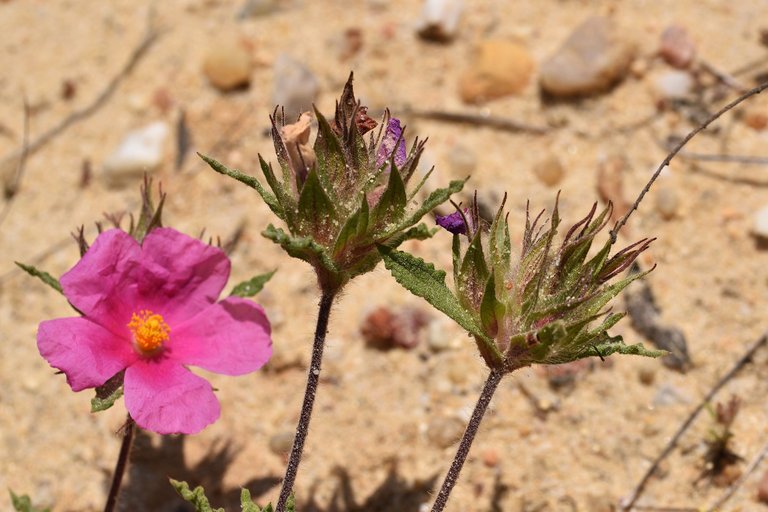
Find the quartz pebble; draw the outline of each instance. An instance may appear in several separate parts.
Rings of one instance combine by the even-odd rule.
[[[540,84],[544,91],[557,97],[570,97],[594,94],[605,90],[624,77],[634,59],[635,49],[633,44],[621,37],[620,32],[610,19],[602,17],[591,17],[576,28],[557,51],[541,65]]]
[[[457,144],[452,147],[447,156],[449,165],[452,171],[455,175],[464,177],[473,173],[477,166],[477,157],[475,152],[470,148],[461,144]]]
[[[664,73],[656,78],[654,82],[654,90],[659,97],[664,100],[677,100],[685,98],[690,94],[695,84],[693,77],[686,71],[673,70]]]
[[[314,74],[302,63],[285,54],[281,54],[276,59],[274,65],[273,96],[273,103],[285,109],[286,122],[293,122],[303,112],[312,110],[312,106],[316,99],[319,89],[318,81]]]
[[[137,130],[128,133],[113,153],[106,158],[103,164],[104,177],[109,186],[119,186],[139,178],[145,173],[152,172],[161,165],[163,156],[163,146],[169,130],[168,126],[163,122],[157,121]]]
[[[427,436],[430,442],[435,446],[439,448],[447,448],[458,442],[465,428],[465,423],[459,417],[440,417],[432,419],[427,428]]]
[[[523,91],[528,84],[534,68],[534,62],[526,47],[520,43],[514,41],[500,40],[486,40],[479,44],[472,59],[470,67],[459,79],[459,93],[465,103],[478,104],[508,95],[517,94]]]
[[[536,163],[533,168],[534,173],[541,182],[550,187],[557,185],[563,178],[565,171],[561,162],[557,156],[553,154],[549,154],[543,159]]]
[[[288,454],[292,448],[294,440],[294,432],[290,431],[282,431],[271,436],[269,440],[269,448],[275,455],[282,456]]]
[[[663,188],[659,188],[656,192],[655,206],[657,211],[663,219],[668,220],[672,219],[677,215],[679,203],[678,195],[675,189],[670,187],[665,187]]]
[[[752,233],[757,237],[764,240],[768,240],[768,204],[755,213],[753,219]]]
[[[661,41],[659,49],[659,54],[669,65],[679,69],[684,69],[689,67],[695,57],[696,52],[696,48],[694,43],[688,34],[687,30],[683,27],[678,25],[671,25],[664,30],[661,36]]]
[[[441,320],[435,320],[429,323],[427,330],[427,342],[429,347],[432,352],[436,353],[457,348],[458,344],[452,335],[448,334],[446,328],[445,321]]]
[[[463,0],[425,0],[423,5],[422,14],[417,26],[417,33],[422,39],[444,43],[453,40],[457,34],[461,15],[463,8]]]
[[[246,86],[250,83],[252,64],[250,55],[244,46],[236,41],[224,39],[215,41],[209,48],[203,62],[203,72],[210,83],[221,91],[228,91]]]

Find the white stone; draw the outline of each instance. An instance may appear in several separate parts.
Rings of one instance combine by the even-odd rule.
[[[756,212],[753,218],[753,225],[752,230],[753,234],[761,238],[768,240],[768,204]]]
[[[286,123],[293,123],[303,111],[311,111],[319,90],[318,80],[312,72],[302,63],[285,54],[281,54],[276,59],[274,65],[273,96],[273,103],[285,109]]]
[[[422,15],[417,26],[417,31],[420,36],[425,39],[446,42],[451,40],[457,35],[460,18],[464,7],[462,0],[425,0],[422,11]]]
[[[137,130],[128,133],[113,153],[107,157],[103,163],[103,170],[105,179],[110,186],[118,186],[124,183],[141,177],[145,172],[150,173],[159,167],[162,162],[163,156],[164,143],[169,131],[167,124],[161,121],[157,121]]]
[[[686,71],[673,70],[665,73],[659,76],[655,79],[654,86],[655,91],[659,97],[668,100],[682,99],[688,96],[693,88],[694,84],[694,78]]]

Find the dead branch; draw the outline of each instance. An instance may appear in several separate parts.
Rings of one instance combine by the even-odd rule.
[[[4,188],[4,196],[6,200],[0,213],[0,225],[2,225],[9,213],[12,205],[20,186],[22,177],[26,166],[26,162],[29,150],[29,122],[31,114],[30,105],[25,97],[24,103],[23,138],[15,174]]]
[[[646,471],[630,496],[619,504],[620,510],[627,512],[631,510],[662,461],[670,454],[683,434],[690,426],[698,415],[727,382],[731,380],[751,360],[754,355],[768,340],[768,332],[765,332],[757,341],[753,343],[726,374],[716,383],[702,400],[691,412],[661,452]]]
[[[541,135],[550,132],[549,127],[538,126],[532,125],[511,119],[507,118],[496,117],[484,114],[479,114],[443,111],[437,110],[422,110],[405,108],[402,112],[403,115],[408,115],[419,118],[452,123],[470,124],[476,126],[483,126],[502,131],[515,132],[523,132]]]
[[[619,231],[626,223],[633,212],[637,209],[647,193],[662,171],[693,137],[705,129],[713,122],[742,102],[768,88],[768,81],[758,86],[743,94],[712,115],[683,138],[675,147],[664,159],[641,191],[637,198],[630,209],[614,227],[610,233],[612,242],[615,243]]]

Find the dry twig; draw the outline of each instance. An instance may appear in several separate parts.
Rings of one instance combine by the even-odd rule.
[[[762,335],[757,341],[753,343],[734,365],[712,388],[696,407],[691,412],[661,452],[646,471],[630,496],[619,504],[619,509],[626,512],[632,509],[644,490],[648,482],[661,463],[672,451],[683,434],[690,426],[698,415],[727,382],[731,380],[752,358],[757,351],[768,341],[768,332]]]
[[[409,115],[418,118],[454,123],[469,124],[477,126],[483,126],[502,131],[515,132],[524,132],[541,135],[551,131],[548,127],[532,125],[511,119],[481,114],[442,111],[438,110],[422,110],[406,108],[402,110],[402,115]]]

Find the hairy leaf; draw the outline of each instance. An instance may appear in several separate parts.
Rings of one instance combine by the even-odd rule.
[[[16,265],[29,274],[40,279],[40,280],[60,293],[63,293],[63,289],[59,281],[50,274],[48,272],[42,271],[31,265],[27,265],[19,262],[15,262]]]
[[[235,286],[229,296],[248,297],[252,297],[259,293],[267,282],[273,277],[277,270],[273,270],[273,271],[255,276],[249,280],[242,282]]]
[[[169,479],[171,484],[183,499],[191,504],[195,507],[196,512],[225,512],[225,508],[212,508],[208,499],[202,486],[198,486],[191,490],[187,482]]]
[[[50,508],[42,508],[34,507],[29,496],[25,495],[17,496],[13,491],[9,489],[10,496],[11,500],[11,504],[16,512],[50,512]]]

